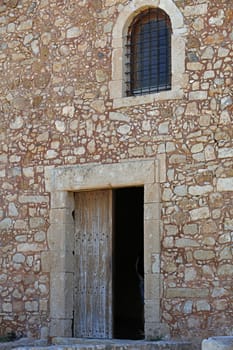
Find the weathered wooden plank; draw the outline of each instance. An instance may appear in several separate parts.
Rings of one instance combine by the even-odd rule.
[[[80,192],[75,194],[75,253],[76,257],[75,284],[74,336],[78,337],[85,337],[108,338],[112,337],[112,190],[102,190],[100,191]]]

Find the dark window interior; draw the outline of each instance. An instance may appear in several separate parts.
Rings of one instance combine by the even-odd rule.
[[[141,95],[147,93],[157,92],[171,89],[171,27],[170,20],[166,13],[159,9],[148,9],[137,16],[130,27],[126,45],[127,57],[127,67],[126,72],[128,77],[127,88],[127,95]]]
[[[113,259],[114,263],[113,286],[113,295],[114,305],[113,309],[114,331],[114,338],[123,339],[140,339],[144,338],[144,297],[142,289],[141,277],[144,276],[143,236],[143,214],[144,192],[143,187],[133,187],[131,188],[118,189],[114,191],[114,236]]]

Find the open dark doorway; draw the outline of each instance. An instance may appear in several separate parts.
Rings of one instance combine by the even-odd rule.
[[[144,219],[143,215],[144,209],[144,187],[133,187],[131,188],[116,189],[114,192],[114,233],[113,256],[114,271],[113,274],[113,332],[114,338],[123,339],[144,339],[144,295],[143,291],[144,277],[144,236],[143,227]]]

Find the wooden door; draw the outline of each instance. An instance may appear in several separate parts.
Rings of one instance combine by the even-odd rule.
[[[75,271],[74,306],[74,337],[112,338],[112,190],[97,190],[99,191],[79,192],[75,194]]]

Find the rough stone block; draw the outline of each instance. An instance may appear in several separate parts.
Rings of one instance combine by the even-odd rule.
[[[203,100],[207,99],[207,92],[205,91],[193,91],[189,93],[189,96],[190,100]]]
[[[174,298],[178,297],[179,298],[188,298],[203,297],[207,297],[209,293],[209,290],[206,288],[201,289],[195,288],[168,288],[166,293],[166,297],[169,298]]]
[[[221,192],[222,191],[233,191],[233,177],[229,177],[231,178],[221,178],[217,180],[217,191]]]
[[[201,207],[203,208],[194,209],[190,211],[190,215],[192,220],[194,221],[204,219],[209,218],[210,214],[209,209],[208,207]]]
[[[220,336],[216,337],[213,337],[206,339],[205,338],[202,342],[202,350],[233,350],[233,336]]]
[[[23,195],[19,197],[19,202],[24,204],[25,203],[48,203],[49,201],[49,197],[47,196],[37,196]]]
[[[192,239],[186,238],[179,238],[175,240],[175,246],[178,247],[186,248],[189,247],[198,247],[199,245],[200,244],[196,241]]]
[[[196,196],[200,196],[213,191],[213,186],[209,185],[204,185],[206,186],[190,186],[188,192],[192,195]]]
[[[208,9],[207,4],[203,4],[197,5],[195,3],[195,6],[186,6],[184,12],[185,16],[198,16],[206,14]]]
[[[198,260],[210,260],[214,258],[216,253],[211,250],[207,250],[201,249],[203,250],[196,250],[194,253],[194,258]]]

